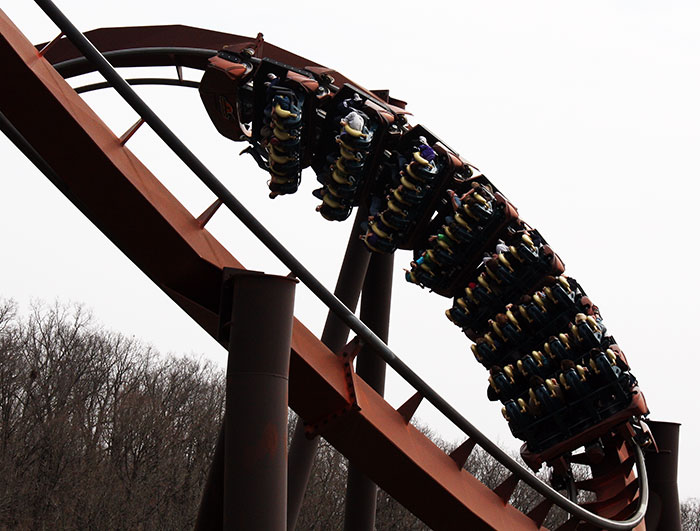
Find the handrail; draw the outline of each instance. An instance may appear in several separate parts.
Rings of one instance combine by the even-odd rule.
[[[639,506],[633,516],[623,521],[617,521],[602,517],[585,509],[545,484],[531,472],[521,465],[476,428],[402,361],[397,357],[395,353],[300,263],[211,172],[164,123],[136,93],[107,60],[55,5],[51,0],[34,0],[37,4],[88,60],[94,63],[100,73],[168,146],[264,245],[340,319],[378,353],[380,357],[453,423],[522,481],[572,515],[597,526],[614,531],[627,531],[638,525],[643,519],[648,503],[648,484],[642,449],[634,442],[639,486]]]

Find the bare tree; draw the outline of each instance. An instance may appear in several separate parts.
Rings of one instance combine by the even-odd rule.
[[[18,319],[14,303],[0,303],[0,467],[4,475],[0,487],[0,528],[32,529],[37,528],[181,529],[192,526],[222,416],[224,383],[222,371],[214,369],[210,364],[187,358],[161,358],[151,349],[134,340],[100,329],[80,307],[35,307],[26,319]]]
[[[225,379],[224,372],[201,360],[179,357],[160,357],[152,348],[96,325],[90,314],[78,306],[35,306],[27,317],[19,318],[15,302],[0,300],[0,513],[0,529],[185,529],[193,526],[223,415]],[[322,438],[297,528],[301,529],[342,529],[348,461]],[[428,530],[427,526],[382,490],[377,492],[377,530]],[[477,446],[464,467],[488,487],[495,488],[508,476],[508,471]],[[700,501],[691,498],[681,505],[683,530],[700,530]],[[542,498],[520,483],[509,502],[526,513]],[[427,427],[418,427],[448,454],[457,445],[444,441]],[[545,525],[554,529],[567,518],[561,510],[552,510]],[[588,469],[574,470],[578,479],[585,477]],[[592,500],[592,494],[583,492],[578,501]],[[290,429],[297,420],[290,412]]]
[[[700,529],[700,500],[697,498],[690,498],[681,503],[681,523],[683,531],[696,531]]]

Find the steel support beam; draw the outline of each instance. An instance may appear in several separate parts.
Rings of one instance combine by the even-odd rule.
[[[199,531],[225,529],[284,530],[286,526],[287,480],[286,457],[289,360],[292,333],[295,279],[232,269],[226,269],[221,308],[232,308],[222,328],[229,331],[229,352],[226,386],[226,407],[224,420],[203,494],[195,529]]]
[[[288,461],[288,500],[287,529],[291,531],[295,529],[300,512],[318,446],[318,437],[310,439],[306,436],[303,419],[300,418],[296,425],[290,446]],[[335,288],[334,295],[352,310],[356,308],[370,259],[370,254],[362,241],[358,238],[361,223],[367,219],[367,209],[362,207],[357,211]],[[321,338],[322,343],[330,350],[337,354],[347,343],[350,328],[334,313],[329,310]]]
[[[286,457],[289,361],[296,280],[284,277],[237,271],[231,278],[232,299],[226,391],[226,409],[224,427],[223,530],[240,530],[283,531],[286,527],[287,479]]]
[[[393,274],[394,255],[372,254],[362,291],[360,318],[376,335],[386,343],[388,342]],[[375,527],[377,492],[377,486],[351,462],[348,469],[344,527],[345,531],[373,531]],[[372,349],[371,345],[365,345],[361,349],[356,362],[356,373],[380,395],[384,395],[386,364]]]
[[[679,437],[680,424],[671,422],[647,421],[654,437],[658,448],[658,453],[654,453],[653,449],[646,452],[646,463],[648,475],[650,496],[648,509],[645,522],[649,531],[661,530],[680,531],[681,527],[680,505],[677,482]]]

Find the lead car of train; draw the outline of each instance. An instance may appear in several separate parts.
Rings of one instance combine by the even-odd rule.
[[[601,437],[613,432],[648,446],[653,441],[644,420],[649,411],[625,355],[604,324],[599,311],[578,281],[564,274],[564,264],[538,231],[521,219],[517,210],[491,181],[426,128],[408,123],[404,102],[391,98],[387,91],[368,91],[349,81],[336,84],[337,73],[320,67],[299,68],[256,56],[253,49],[223,50],[211,59],[201,82],[200,94],[210,118],[222,136],[248,144],[245,149],[267,173],[270,199],[297,192],[304,168],[312,167],[319,185],[312,193],[319,200],[317,211],[328,221],[345,221],[355,207],[363,206],[367,216],[359,236],[373,253],[391,253],[398,249],[413,250],[413,259],[406,269],[406,280],[452,300],[445,316],[470,339],[472,356],[488,371],[488,399],[502,402],[502,412],[514,436],[524,441],[520,454],[534,471],[547,461],[560,475],[566,475],[572,450],[582,447],[593,457],[601,446]]]

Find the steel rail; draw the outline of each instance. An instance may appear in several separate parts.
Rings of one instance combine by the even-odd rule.
[[[176,58],[181,57],[200,59],[205,67],[208,59],[217,54],[217,50],[204,48],[182,47],[140,47],[136,48],[131,48],[107,51],[101,54],[111,62],[115,62],[133,57],[140,58],[151,56],[156,57],[167,57],[170,61],[163,64],[143,65],[137,64],[131,65],[127,64],[118,66],[122,67],[133,66],[148,66],[152,67],[161,66],[171,66],[179,64]],[[85,74],[94,71],[91,67],[95,64],[85,57],[78,57],[59,62],[53,65],[56,70],[63,75],[66,70],[74,72],[65,77],[71,77]],[[86,71],[81,69],[87,67]],[[197,68],[193,66],[189,68]]]
[[[178,86],[190,88],[199,88],[200,84],[199,81],[183,80],[168,78],[133,78],[124,80],[131,86],[144,85],[155,85]],[[80,94],[112,87],[108,82],[101,82],[73,88],[75,91]]]
[[[89,61],[94,63],[100,73],[172,150],[200,179],[279,260],[364,341],[372,347],[391,367],[452,422],[522,481],[569,513],[591,524],[613,531],[628,531],[642,522],[648,503],[648,482],[641,448],[634,441],[639,487],[639,506],[633,516],[623,521],[617,521],[602,517],[585,509],[553,489],[517,462],[475,427],[413,371],[380,339],[299,262],[211,172],[164,123],[136,93],[107,60],[55,5],[51,0],[35,0],[36,3]]]
[[[120,68],[131,67],[149,67],[182,66],[194,69],[205,70],[209,58],[217,54],[216,50],[204,48],[184,47],[140,47],[106,51],[101,53],[113,63],[118,60],[121,64],[113,65]],[[96,71],[95,65],[85,57],[78,57],[51,64],[65,79],[86,74]],[[149,56],[157,57],[161,59],[168,58],[167,62],[156,64],[131,63],[125,62],[121,65],[122,60],[130,58],[139,59]],[[391,107],[384,101],[362,88],[354,86],[356,90],[360,91],[373,98],[374,102],[392,113]],[[182,65],[178,58],[202,60],[202,64],[194,64]],[[262,59],[252,56],[246,60],[257,66]],[[337,85],[331,83],[327,86],[333,90],[340,90]],[[296,72],[304,73],[304,68],[292,67]],[[445,146],[456,154],[457,151]]]

